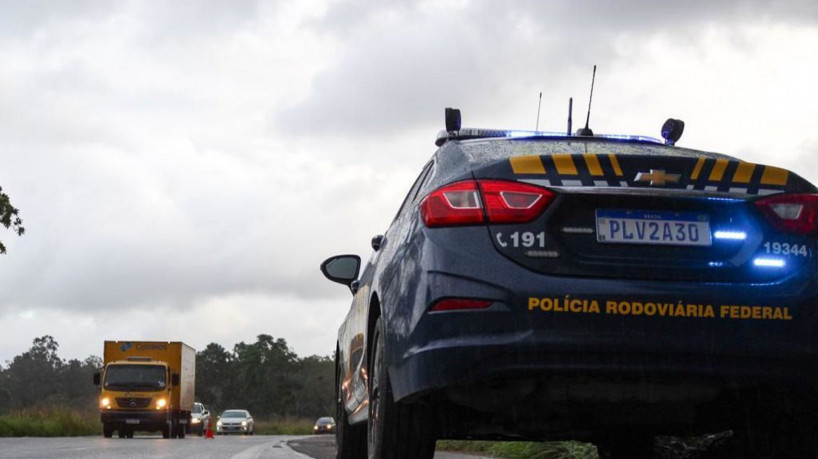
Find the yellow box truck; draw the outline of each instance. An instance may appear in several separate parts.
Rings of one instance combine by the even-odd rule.
[[[104,367],[102,372],[94,374],[94,384],[100,386],[99,406],[104,437],[110,438],[116,430],[120,438],[132,438],[135,431],[160,431],[164,438],[184,438],[189,429],[194,400],[196,350],[181,342],[147,341],[104,341]]]

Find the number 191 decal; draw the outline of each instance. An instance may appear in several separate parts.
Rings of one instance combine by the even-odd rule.
[[[496,233],[495,236],[497,243],[503,248],[509,247],[516,248],[522,247],[529,248],[536,247],[541,248],[545,248],[545,232],[540,232],[536,233],[532,232],[518,232],[516,231],[506,236],[501,232]]]

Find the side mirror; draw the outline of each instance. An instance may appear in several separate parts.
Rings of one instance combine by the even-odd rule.
[[[93,375],[93,384],[98,386],[99,385],[100,385],[101,380],[101,376],[100,372],[95,372]]]
[[[352,284],[358,277],[361,260],[359,256],[355,255],[337,255],[326,260],[321,264],[320,268],[325,277],[331,281],[343,284],[351,288]]]
[[[179,386],[180,382],[180,375],[177,373],[173,373],[171,377],[171,382],[173,386]]]
[[[204,412],[203,410],[202,416],[209,416],[210,412],[209,414],[209,411],[205,410]]]
[[[383,243],[384,237],[383,235],[375,235],[371,240],[371,245],[374,251],[379,251]]]

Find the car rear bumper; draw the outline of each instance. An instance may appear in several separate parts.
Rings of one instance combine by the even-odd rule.
[[[818,387],[818,270],[766,284],[740,284],[558,277],[529,272],[487,247],[485,235],[458,232],[459,244],[428,239],[423,250],[434,263],[414,275],[415,292],[403,307],[386,310],[387,330],[387,358],[394,394],[398,400],[458,386],[524,377],[545,385],[550,378],[589,378],[601,381],[617,378],[660,384],[681,380],[718,389],[769,386]],[[491,300],[494,304],[483,310],[430,312],[433,303],[442,298],[474,298]],[[469,245],[469,251],[450,252],[442,246],[459,247]],[[384,303],[401,301],[384,296]]]

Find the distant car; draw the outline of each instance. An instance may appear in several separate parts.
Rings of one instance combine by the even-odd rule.
[[[235,409],[223,411],[217,422],[216,427],[217,434],[238,433],[242,433],[246,435],[254,435],[254,421],[252,416],[247,410]]]
[[[320,417],[316,422],[313,429],[313,434],[334,433],[336,424],[334,418],[330,417]]]
[[[206,427],[210,420],[210,413],[202,403],[196,402],[194,405],[191,415],[190,432],[197,433],[200,437],[204,434]]]

